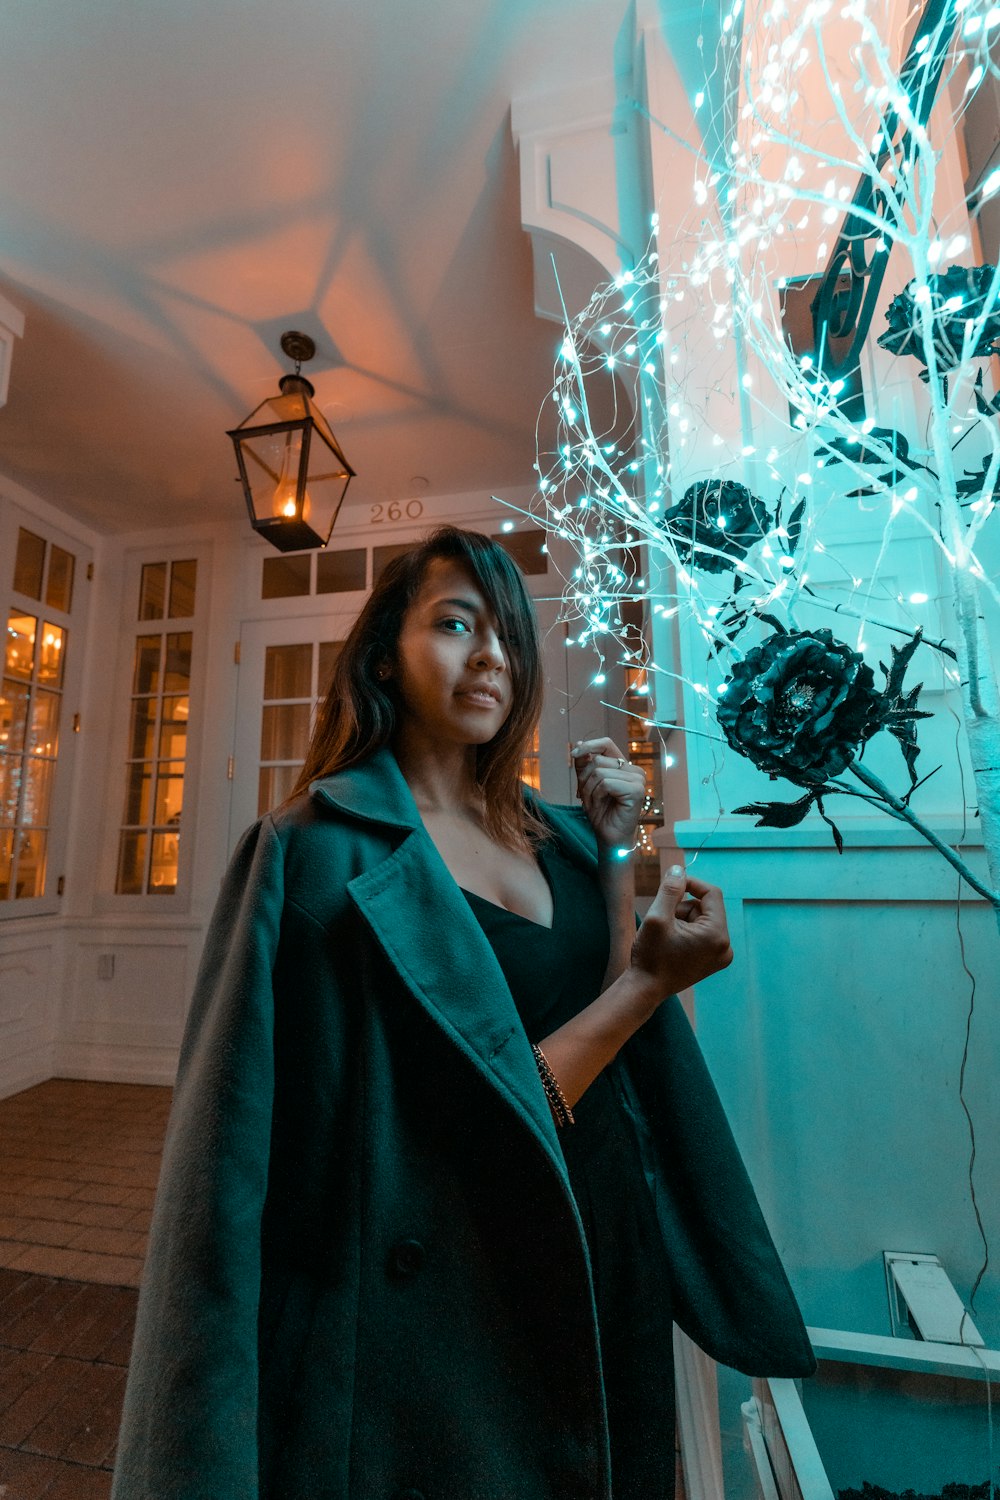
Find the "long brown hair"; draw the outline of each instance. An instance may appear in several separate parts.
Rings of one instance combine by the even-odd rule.
[[[547,835],[546,827],[525,801],[519,773],[541,711],[542,677],[539,639],[534,609],[517,566],[501,546],[482,533],[442,525],[411,550],[388,562],[342,647],[314,729],[305,762],[291,795],[301,792],[315,780],[355,765],[392,740],[400,706],[393,678],[379,679],[379,667],[395,664],[404,615],[422,588],[430,562],[440,557],[465,565],[491,608],[509,648],[513,695],[511,712],[493,740],[476,748],[476,783],[481,795],[486,831],[504,846],[521,849]]]

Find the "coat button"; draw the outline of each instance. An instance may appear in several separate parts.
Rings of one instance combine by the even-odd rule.
[[[407,1239],[399,1242],[392,1249],[389,1260],[389,1269],[397,1276],[405,1278],[417,1274],[423,1265],[425,1257],[425,1247],[416,1239]],[[400,1500],[423,1500],[416,1491],[401,1492]]]

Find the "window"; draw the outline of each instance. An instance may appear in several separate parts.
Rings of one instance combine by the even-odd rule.
[[[364,591],[367,584],[367,547],[331,549],[315,552],[292,553],[265,557],[261,560],[261,598],[265,600],[305,597],[313,593],[317,595]],[[312,570],[312,558],[316,556],[315,575]]]
[[[541,787],[540,770],[540,738],[539,729],[537,725],[534,730],[532,742],[521,762],[520,779],[535,790],[540,792]]]
[[[515,561],[524,575],[537,575],[544,574],[548,571],[547,542],[547,533],[541,528],[528,526],[518,530],[503,531],[494,534],[490,539],[501,545]]]
[[[0,901],[30,900],[46,894],[54,778],[58,757],[69,631],[66,618],[71,611],[76,556],[22,526],[17,536],[12,599],[7,618],[0,697]]]
[[[173,895],[177,886],[188,736],[193,635],[191,629],[177,628],[177,624],[194,616],[197,579],[197,560],[152,562],[142,566],[137,613],[137,631],[133,653],[124,799],[119,838],[116,893],[125,895]]]
[[[283,644],[268,644],[264,653],[264,678],[258,780],[258,816],[279,804],[290,794],[305,759],[315,708],[325,696],[343,641],[306,641]]]

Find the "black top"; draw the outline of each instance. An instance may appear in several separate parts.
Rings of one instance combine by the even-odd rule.
[[[667,1500],[674,1494],[674,1405],[671,1302],[665,1252],[631,1124],[607,1075],[601,1073],[573,1108],[576,1124],[558,1132],[570,1180],[582,1219],[592,1263],[607,1407],[614,1500]],[[553,840],[540,847],[539,860],[553,893],[554,915],[551,930],[470,892],[464,892],[504,972],[529,1039],[537,1043],[590,1003],[601,991],[609,950],[609,932],[604,899],[596,883],[567,857]],[[572,1371],[553,1370],[553,1379],[572,1380]]]

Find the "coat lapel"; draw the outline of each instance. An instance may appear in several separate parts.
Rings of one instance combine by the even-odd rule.
[[[313,794],[355,817],[405,830],[403,839],[392,854],[347,883],[348,894],[407,989],[445,1033],[502,1094],[543,1145],[569,1189],[565,1166],[532,1054],[508,986],[491,947],[425,828],[410,792],[391,752],[386,748],[359,765],[313,785]]]

